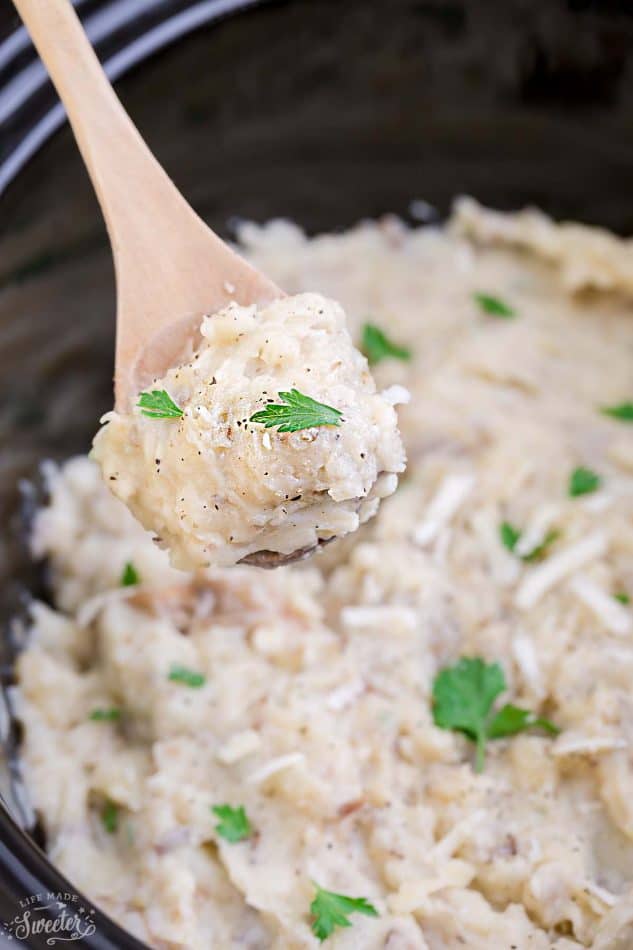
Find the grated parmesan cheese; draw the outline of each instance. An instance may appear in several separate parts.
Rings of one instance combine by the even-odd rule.
[[[619,636],[625,636],[633,631],[633,623],[630,612],[610,595],[604,592],[597,584],[585,577],[580,576],[575,578],[570,582],[569,587],[584,605],[588,607],[610,632]]]
[[[559,757],[571,755],[587,755],[627,748],[627,743],[624,738],[616,736],[586,736],[569,731],[565,731],[552,746],[552,755]]]
[[[606,889],[596,884],[592,881],[586,880],[583,886],[585,890],[609,907],[615,906],[619,902],[619,897]]]
[[[553,587],[582,567],[603,556],[606,552],[608,546],[606,536],[599,531],[579,542],[550,557],[542,564],[531,569],[519,587],[515,597],[515,605],[524,611],[535,606],[542,597]]]
[[[261,743],[261,738],[254,730],[249,729],[235,734],[221,745],[216,754],[217,759],[226,764],[232,764],[242,759],[256,751],[259,747]]]
[[[417,621],[416,611],[412,608],[396,605],[375,605],[370,606],[349,606],[342,608],[340,616],[342,625],[349,629],[355,629],[384,627],[389,628],[394,625],[407,629],[415,629]]]
[[[542,506],[524,530],[516,544],[514,550],[518,557],[524,557],[529,555],[543,543],[548,532],[553,526],[560,515],[561,506],[557,504],[548,504]]]
[[[304,753],[290,753],[278,757],[271,760],[249,775],[246,780],[249,785],[256,785],[261,784],[277,773],[284,770],[295,766],[304,765],[306,761]]]
[[[535,649],[532,641],[528,636],[522,635],[517,635],[512,642],[512,649],[517,664],[526,682],[532,691],[539,697],[543,697],[546,693],[543,677],[539,667]]]
[[[414,530],[413,536],[414,542],[420,546],[425,546],[432,542],[457,512],[473,489],[475,482],[474,476],[470,474],[464,475],[450,475],[446,476],[428,507],[425,518]]]
[[[486,811],[482,809],[477,809],[453,826],[450,831],[431,848],[428,855],[429,860],[433,862],[447,861],[457,850],[471,835],[486,818]]]
[[[326,708],[336,711],[342,710],[350,705],[357,697],[361,695],[365,688],[364,682],[360,679],[356,679],[342,685],[330,693],[326,700]]]

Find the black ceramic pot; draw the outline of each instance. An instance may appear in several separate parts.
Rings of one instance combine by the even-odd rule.
[[[633,233],[633,4],[625,0],[166,0],[74,0],[128,110],[155,153],[195,208],[221,233],[230,233],[231,219],[290,216],[312,231],[345,227],[364,217],[391,211],[407,216],[413,199],[424,199],[444,215],[454,195],[467,192],[500,209],[536,203],[550,212]],[[0,598],[2,679],[7,687],[19,638],[10,619],[20,615],[26,589],[46,596],[39,576],[29,568],[20,537],[20,480],[34,476],[40,461],[87,450],[99,415],[111,406],[114,315],[113,271],[103,223],[62,111],[8,0],[0,0],[0,525]],[[33,840],[42,838],[7,786],[6,808],[0,807],[0,922],[23,916],[30,896],[77,892],[50,866]],[[141,946],[95,911],[95,933],[76,941],[81,947],[123,949]],[[0,705],[0,732],[9,753],[19,739]],[[21,945],[44,949],[50,934],[31,934]],[[54,905],[34,915],[53,921],[63,910]]]

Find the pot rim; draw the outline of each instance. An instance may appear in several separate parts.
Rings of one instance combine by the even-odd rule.
[[[81,19],[96,51],[123,30],[133,31],[112,53],[101,60],[109,80],[113,82],[158,52],[198,29],[272,0],[198,0],[184,7],[175,0],[105,0],[96,11]],[[0,162],[0,197],[25,165],[66,121],[65,111],[54,90],[43,65],[35,53],[25,28],[21,25],[0,43],[0,73],[7,71],[10,77],[0,86],[0,130],[10,122],[17,122],[19,127],[15,141]],[[46,107],[33,115],[33,98],[43,93],[46,97]],[[149,28],[135,29],[135,22],[148,17],[152,18]],[[25,51],[31,51],[31,58],[25,65],[15,66],[16,62],[24,57]],[[80,11],[86,0],[74,0],[74,4]]]

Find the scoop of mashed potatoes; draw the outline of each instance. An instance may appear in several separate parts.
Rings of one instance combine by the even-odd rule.
[[[173,368],[147,388],[171,402],[171,416],[147,415],[137,404],[130,413],[108,412],[94,442],[93,453],[110,488],[169,551],[173,565],[183,569],[232,564],[264,551],[274,564],[298,552],[307,553],[320,543],[353,531],[376,512],[381,498],[392,493],[406,461],[392,401],[377,393],[365,359],[355,348],[346,327],[344,310],[336,303],[312,292],[279,299],[261,309],[231,304],[218,314],[202,319],[200,344],[189,362]],[[301,425],[295,432],[251,419],[267,409],[286,407],[282,411]],[[284,395],[293,390],[325,407],[297,420]]]

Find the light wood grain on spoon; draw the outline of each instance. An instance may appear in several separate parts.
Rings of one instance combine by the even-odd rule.
[[[118,410],[129,409],[131,399],[151,378],[161,376],[176,361],[201,314],[216,312],[234,298],[241,304],[264,303],[283,295],[273,282],[246,263],[206,226],[184,199],[149,150],[117,98],[68,0],[13,0],[63,102],[105,218],[114,256],[117,291],[117,328],[115,374],[115,399]]]

